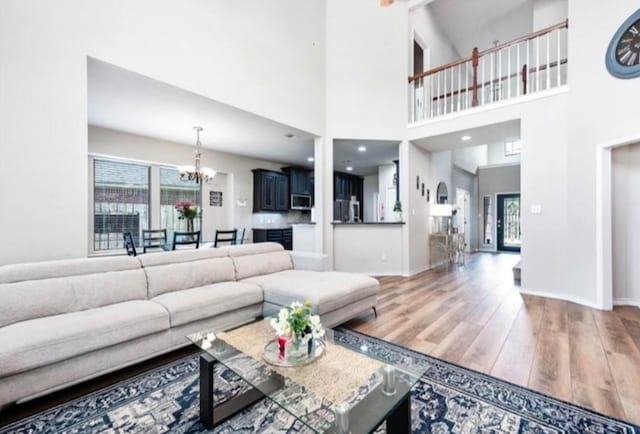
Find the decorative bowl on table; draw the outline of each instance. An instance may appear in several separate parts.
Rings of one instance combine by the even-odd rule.
[[[321,340],[313,341],[310,353],[305,344],[304,351],[295,352],[285,350],[284,354],[281,352],[278,340],[274,340],[265,345],[263,356],[264,360],[269,364],[280,367],[298,367],[307,365],[319,359],[325,352],[325,343]]]

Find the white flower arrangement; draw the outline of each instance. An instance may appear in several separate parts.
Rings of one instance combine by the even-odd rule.
[[[315,339],[320,339],[324,337],[325,331],[320,322],[320,316],[311,314],[312,303],[308,300],[303,304],[299,302],[294,302],[289,306],[282,308],[279,312],[277,317],[271,319],[270,324],[279,337],[293,337],[301,339],[305,342],[312,338]]]

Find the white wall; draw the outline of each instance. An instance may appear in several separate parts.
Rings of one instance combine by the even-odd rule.
[[[408,118],[407,103],[408,52],[407,48],[408,20],[407,3],[397,2],[390,7],[380,7],[379,2],[367,0],[327,0],[326,59],[326,108],[327,136],[331,138],[384,139],[401,141],[406,135],[406,127]]]
[[[375,199],[379,192],[379,175],[377,174],[365,176],[363,180],[363,202],[364,206],[363,211],[363,216],[364,222],[373,222],[377,221],[378,211],[378,205]]]
[[[521,119],[521,129],[523,152],[521,156],[522,228],[523,239],[522,258],[522,291],[550,295],[591,304],[595,299],[595,292],[576,293],[570,279],[574,278],[574,265],[568,268],[569,257],[573,254],[574,232],[569,233],[568,218],[568,136],[569,95],[565,89],[545,95],[525,98],[521,103],[501,104],[465,115],[445,119],[428,125],[409,128],[409,139],[444,134],[513,119]],[[529,211],[532,204],[542,205],[542,215],[532,215]],[[552,255],[549,246],[554,246]],[[591,281],[592,289],[595,282]],[[595,153],[595,147],[590,150]]]
[[[279,170],[284,164],[213,151],[205,149],[202,155],[202,165],[221,172],[222,176],[216,175],[212,184],[206,186],[203,192],[203,239],[212,240],[215,229],[246,228],[245,238],[251,239],[253,203],[253,178],[252,169],[259,168]],[[171,165],[185,164],[193,160],[194,147],[97,127],[88,127],[88,149],[89,153]],[[216,208],[208,206],[209,190],[223,189],[223,208]],[[238,199],[247,201],[246,207],[240,207],[235,203]]]
[[[168,0],[109,1],[64,0],[53,2],[42,0],[5,0],[0,17],[0,153],[0,200],[4,203],[23,203],[22,213],[0,212],[0,227],[27,228],[38,246],[24,240],[19,230],[5,234],[4,242],[13,248],[0,250],[0,264],[25,261],[86,256],[87,249],[88,194],[87,187],[87,106],[86,57],[91,56],[170,84],[310,132],[322,134],[325,115],[324,57],[325,43],[325,2],[321,0],[265,2],[261,0],[215,2],[196,0],[183,1],[179,6]],[[24,167],[36,173],[37,177],[24,177]],[[20,189],[13,187],[17,179],[21,180]],[[407,66],[403,58],[400,68]]]
[[[453,150],[453,165],[457,166],[462,169],[470,173],[475,174],[479,166],[483,166],[488,164],[488,150],[487,145],[480,145],[471,147],[461,148]]]
[[[568,0],[534,0],[533,5],[533,32],[559,23],[568,18]]]
[[[430,260],[429,242],[430,224],[430,218],[429,207],[430,203],[435,203],[435,190],[432,172],[432,154],[410,142],[409,147],[409,204],[405,207],[408,212],[407,222],[409,226],[410,238],[409,242],[410,270],[412,274],[428,269]],[[416,177],[420,177],[420,188],[416,190]],[[425,196],[422,196],[421,185],[425,183]],[[430,202],[427,201],[427,190],[430,190]]]
[[[640,305],[640,270],[638,266],[640,255],[640,228],[637,224],[640,220],[640,169],[640,144],[617,148],[613,151],[612,162],[612,205],[613,213],[612,217],[613,225],[613,301],[631,303]]]
[[[640,94],[640,80],[622,80],[612,77],[605,68],[604,57],[609,41],[622,22],[638,9],[637,1],[621,0],[614,2],[601,2],[594,0],[569,0],[570,36],[569,43],[570,63],[570,81],[571,95],[569,103],[568,131],[569,139],[567,181],[568,185],[567,194],[568,219],[571,223],[571,245],[569,253],[572,263],[569,284],[571,293],[590,299],[596,299],[596,218],[595,199],[596,147],[599,143],[614,141],[623,137],[637,135],[638,129],[636,100],[629,96]]]
[[[505,153],[505,142],[499,142],[488,145],[488,154],[487,165],[513,164],[518,163],[522,160],[521,159],[520,155],[506,156]]]
[[[431,9],[428,4],[412,9],[409,14],[410,26],[418,35],[422,42],[427,43],[430,54],[430,66],[431,68],[448,63],[463,57],[458,53],[453,45],[441,28]],[[413,34],[408,40],[413,44]]]

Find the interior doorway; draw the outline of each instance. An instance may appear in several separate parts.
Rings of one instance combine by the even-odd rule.
[[[470,192],[464,189],[456,188],[456,205],[458,209],[456,215],[458,231],[463,234],[465,243],[465,253],[471,253],[471,232],[470,228],[471,198]]]
[[[503,251],[520,252],[521,248],[521,206],[520,193],[515,193],[511,194],[497,194],[497,251]]]

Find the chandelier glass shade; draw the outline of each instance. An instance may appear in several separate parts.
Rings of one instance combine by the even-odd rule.
[[[207,167],[201,167],[201,161],[202,145],[200,139],[200,133],[203,129],[202,127],[196,126],[192,128],[196,131],[197,136],[195,158],[195,165],[183,166],[178,166],[177,170],[178,170],[181,181],[194,181],[201,184],[210,182],[216,176],[216,171]]]

